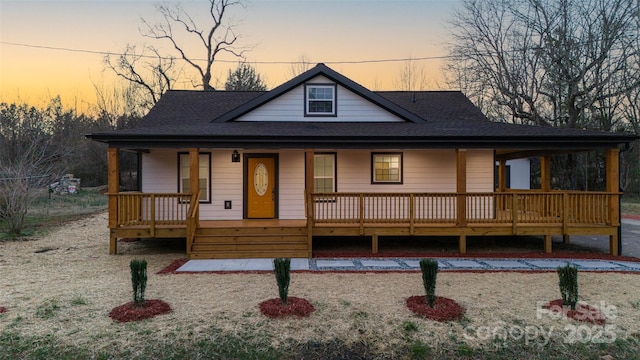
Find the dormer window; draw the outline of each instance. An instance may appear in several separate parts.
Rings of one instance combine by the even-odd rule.
[[[305,116],[337,116],[336,107],[336,84],[305,84]]]

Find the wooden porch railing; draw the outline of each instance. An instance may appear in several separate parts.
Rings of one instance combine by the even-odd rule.
[[[561,224],[565,226],[573,224],[616,225],[619,209],[609,207],[613,200],[616,204],[619,194],[600,192],[535,192],[527,191],[519,192],[511,191],[503,193],[315,193],[311,195],[313,203],[310,216],[314,223],[323,224],[366,224],[371,223],[392,224],[396,223],[411,224],[449,224],[454,225],[459,223],[478,224]],[[457,205],[459,197],[463,197],[465,221],[458,219]]]
[[[190,209],[192,194],[186,193],[154,193],[124,192],[126,193],[108,194],[108,196],[117,198],[117,207],[115,223],[116,227],[133,226],[138,226],[149,227],[152,237],[155,233],[156,226],[163,225],[177,225],[186,226],[187,215]]]

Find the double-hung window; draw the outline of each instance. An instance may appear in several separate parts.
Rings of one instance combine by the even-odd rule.
[[[198,161],[199,165],[199,181],[198,181],[200,193],[200,197],[199,201],[207,203],[211,201],[210,195],[211,163],[211,153],[200,153]],[[191,193],[190,184],[190,170],[189,153],[179,153],[179,187],[178,192],[185,193]]]
[[[402,169],[402,153],[372,153],[372,183],[388,184],[390,183],[401,184],[403,180],[402,177],[403,172]]]
[[[336,84],[305,84],[305,116],[337,116],[336,107]]]
[[[314,154],[314,192],[319,193],[331,193],[336,191],[336,153],[327,153],[325,154]]]

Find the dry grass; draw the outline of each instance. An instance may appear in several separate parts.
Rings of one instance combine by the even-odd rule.
[[[497,346],[493,338],[478,339],[476,330],[485,327],[498,330],[541,329],[552,331],[555,340],[565,340],[567,327],[582,325],[572,320],[553,318],[547,314],[538,317],[537,309],[544,303],[559,297],[556,273],[439,273],[436,294],[456,300],[467,309],[464,321],[441,323],[416,318],[403,304],[407,296],[423,294],[420,273],[354,274],[335,273],[313,274],[292,274],[290,295],[308,299],[317,309],[309,318],[272,320],[261,315],[258,306],[261,301],[278,296],[276,282],[272,274],[184,274],[158,275],[154,274],[184,254],[181,243],[168,241],[119,243],[122,255],[108,256],[107,214],[99,214],[54,230],[44,237],[25,241],[0,241],[0,306],[8,307],[8,312],[0,316],[0,334],[9,332],[38,337],[53,335],[58,344],[87,349],[92,353],[113,352],[115,348],[135,352],[144,350],[144,340],[162,339],[179,342],[210,338],[212,327],[246,340],[259,339],[276,348],[298,343],[329,343],[337,339],[347,344],[369,344],[378,354],[390,354],[408,344],[429,344],[432,352],[455,343],[472,348]],[[640,338],[640,275],[607,273],[579,273],[580,299],[594,306],[614,306],[618,314],[608,323],[617,339]],[[173,312],[142,322],[125,325],[112,321],[107,315],[112,308],[132,300],[128,261],[134,258],[144,258],[150,263],[146,299],[163,299],[172,306]],[[588,325],[588,330],[594,334],[603,329]]]

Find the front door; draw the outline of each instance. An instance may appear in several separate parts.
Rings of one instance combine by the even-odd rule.
[[[245,183],[247,197],[246,198],[246,217],[250,219],[267,219],[276,217],[276,193],[277,189],[276,180],[276,160],[275,156],[266,156],[256,155],[256,157],[250,156],[247,157]]]

